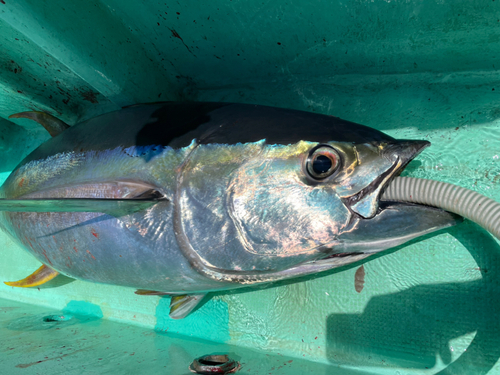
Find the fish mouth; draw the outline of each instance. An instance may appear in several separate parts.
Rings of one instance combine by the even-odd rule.
[[[375,179],[368,185],[356,194],[343,199],[344,203],[354,215],[354,217],[365,219],[372,219],[377,213],[379,205],[379,199],[393,178],[399,175],[411,161],[427,147],[430,146],[430,142],[418,140],[399,140],[386,145],[381,153],[381,157],[385,158],[393,162],[393,165]]]
[[[348,258],[353,257],[368,256],[405,243],[411,240],[439,230],[453,226],[464,221],[461,216],[433,207],[408,203],[388,201],[381,201],[378,213],[374,218],[358,220],[350,229],[339,236],[334,244],[329,247],[330,254],[323,258],[319,262],[331,261],[349,263]]]

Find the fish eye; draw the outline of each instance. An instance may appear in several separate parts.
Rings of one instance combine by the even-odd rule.
[[[317,180],[321,180],[326,178],[330,176],[337,171],[340,165],[340,157],[336,150],[330,146],[324,145],[320,145],[313,148],[309,153],[308,157],[306,161],[306,169],[309,175],[313,178]]]

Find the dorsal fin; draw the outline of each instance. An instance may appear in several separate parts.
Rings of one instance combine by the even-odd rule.
[[[49,133],[53,137],[57,136],[70,127],[69,125],[53,116],[44,112],[36,111],[28,111],[15,114],[9,116],[9,119],[14,118],[24,118],[33,120],[37,122],[43,126]]]
[[[38,286],[43,284],[51,280],[56,277],[59,273],[56,271],[45,265],[40,266],[37,270],[27,277],[21,280],[12,282],[3,282],[7,285],[14,287],[21,287],[25,288]]]

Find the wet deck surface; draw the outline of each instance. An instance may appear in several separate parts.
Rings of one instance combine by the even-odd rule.
[[[338,373],[334,367],[278,355],[270,355],[228,345],[189,340],[160,333],[148,329],[109,321],[93,315],[78,315],[8,300],[0,299],[0,374],[106,374],[110,373],[133,374],[145,373],[152,374],[191,374],[188,368],[193,359],[206,354],[227,353],[234,359],[239,360],[242,366],[238,373],[249,374],[325,374]],[[345,374],[343,368],[340,373]]]

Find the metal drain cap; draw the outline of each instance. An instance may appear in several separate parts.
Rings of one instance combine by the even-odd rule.
[[[236,361],[233,360],[226,355],[205,355],[194,360],[189,367],[190,371],[191,371],[197,374],[230,374],[234,373],[240,369],[240,364]]]

